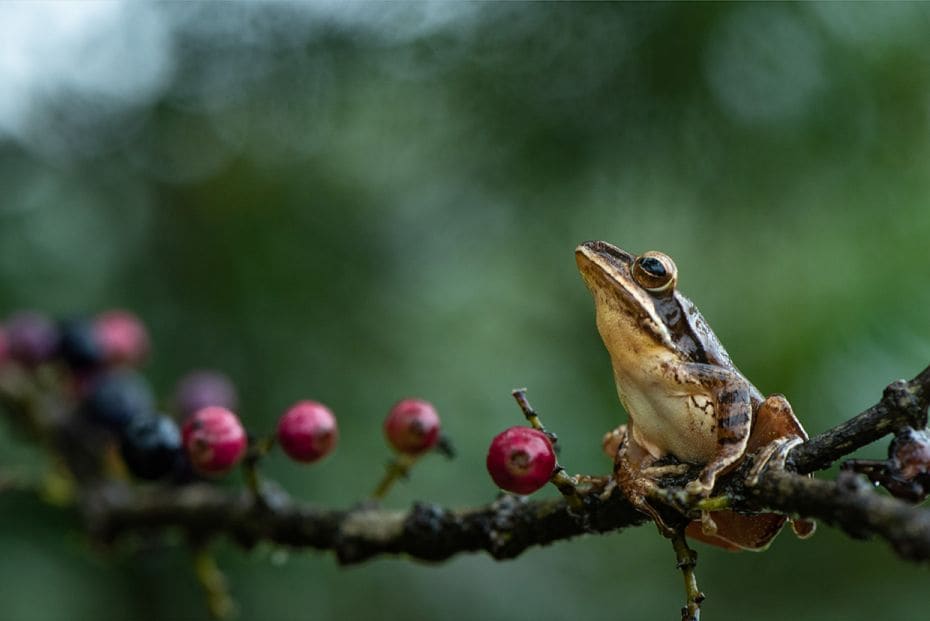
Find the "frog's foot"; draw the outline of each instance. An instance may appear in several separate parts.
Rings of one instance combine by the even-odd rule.
[[[627,425],[621,425],[616,428],[606,433],[602,439],[602,447],[603,451],[612,461],[616,460],[620,449],[626,440],[627,436]]]
[[[646,494],[638,493],[631,493],[625,491],[626,497],[636,510],[649,516],[655,523],[660,533],[667,538],[673,537],[676,533],[676,529],[670,526],[660,514],[655,507],[650,504]],[[666,499],[665,491],[657,486],[650,489],[650,495],[660,498],[664,502],[668,504],[673,504]]]
[[[688,464],[681,463],[683,464],[672,464],[657,466],[650,466],[645,468],[641,471],[643,475],[652,478],[659,478],[671,475],[682,475],[687,473],[690,467]]]
[[[700,520],[702,533],[707,536],[711,537],[717,534],[718,530],[716,522],[712,519],[710,511],[702,510]]]
[[[716,473],[703,473],[700,477],[691,481],[684,486],[684,491],[688,498],[687,499],[688,504],[694,504],[709,497],[716,483]]]
[[[611,477],[599,495],[599,500],[603,501],[607,501],[611,497],[613,493],[618,487],[617,483],[615,479]]]
[[[754,457],[755,461],[746,479],[746,484],[751,487],[757,485],[760,477],[765,470],[771,467],[778,469],[784,469],[788,454],[794,447],[804,442],[802,438],[795,436],[788,436],[775,439],[756,453]]]
[[[621,474],[617,479],[617,484],[624,496],[636,510],[650,517],[656,524],[661,534],[667,537],[673,536],[676,531],[665,520],[650,502],[650,498],[679,509],[679,504],[673,496],[672,492],[663,488],[653,480],[640,476],[633,478],[621,475],[627,474],[622,466],[617,469]]]

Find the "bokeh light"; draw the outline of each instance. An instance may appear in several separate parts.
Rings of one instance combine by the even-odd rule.
[[[187,370],[212,367],[230,374],[239,389],[243,422],[257,432],[270,432],[283,409],[301,398],[325,402],[339,419],[340,446],[326,461],[303,470],[274,455],[266,471],[301,500],[348,507],[368,495],[389,456],[379,427],[390,405],[413,394],[434,402],[460,453],[454,462],[428,458],[387,500],[392,508],[427,499],[455,507],[489,502],[496,492],[483,467],[489,439],[521,420],[508,391],[523,385],[565,447],[560,459],[575,472],[606,473],[600,436],[623,420],[588,294],[575,271],[572,250],[583,239],[603,238],[633,251],[664,250],[676,259],[681,290],[695,301],[743,371],[763,392],[785,392],[809,431],[817,432],[876,402],[888,381],[917,373],[930,355],[930,85],[927,5],[915,3],[696,4],[370,2],[252,3],[10,2],[0,8],[0,309],[39,308],[59,315],[131,308],[150,326],[153,352],[146,370],[164,400]],[[385,558],[350,570],[317,553],[217,546],[245,618],[500,619],[666,618],[676,613],[681,589],[669,546],[649,527],[537,549],[510,563],[469,555],[436,567]],[[199,619],[203,606],[184,545],[129,542],[109,554],[89,549],[70,514],[0,494],[0,596],[11,619]],[[699,575],[714,619],[916,618],[924,608],[926,576],[878,543],[855,542],[824,527],[804,543],[784,533],[765,554],[733,554],[702,548]],[[41,474],[49,465],[44,456],[2,427],[0,469]]]

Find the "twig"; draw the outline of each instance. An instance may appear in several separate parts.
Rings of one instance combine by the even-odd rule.
[[[677,566],[682,572],[686,595],[686,604],[681,610],[681,621],[700,621],[701,603],[705,600],[705,596],[698,588],[695,571],[697,560],[697,553],[689,547],[684,535],[684,528],[680,527],[671,539],[677,560]]]
[[[825,469],[838,459],[889,434],[895,433],[899,428],[906,425],[916,428],[927,426],[927,408],[930,401],[930,365],[910,381],[899,380],[886,387],[881,400],[875,405],[849,420],[808,440],[791,451],[788,458],[788,467],[802,473]]]
[[[419,456],[406,453],[398,453],[387,465],[385,474],[371,494],[371,499],[378,501],[382,500],[397,481],[407,477],[411,469],[416,462]]]
[[[213,555],[205,544],[199,544],[194,547],[193,564],[196,577],[205,593],[209,612],[212,619],[221,620],[228,619],[235,615],[236,605],[229,592],[226,578],[218,566]]]

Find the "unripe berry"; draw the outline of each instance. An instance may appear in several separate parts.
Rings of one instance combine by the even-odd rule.
[[[236,415],[228,409],[217,406],[208,406],[196,412],[187,419],[182,428],[182,441],[191,463],[197,471],[206,474],[223,474],[233,468],[244,456],[248,443],[245,431]]]
[[[136,477],[147,480],[157,480],[175,472],[179,465],[182,446],[180,430],[173,419],[165,415],[155,414],[138,416],[128,423],[121,436],[121,454],[130,472]]]
[[[10,357],[26,366],[34,366],[48,361],[56,354],[58,345],[58,332],[52,321],[44,315],[33,312],[21,312],[9,318],[7,325],[7,339]]]
[[[495,483],[502,489],[519,494],[530,494],[544,486],[549,480],[555,468],[556,461],[553,447],[545,434],[533,428],[520,426],[507,429],[492,440],[487,457],[486,463],[488,471]]]
[[[152,414],[155,410],[155,399],[148,382],[137,373],[127,370],[119,370],[106,373],[95,381],[84,404],[84,410],[89,417],[96,422],[117,431],[121,431],[133,419],[139,416]]]
[[[307,463],[315,462],[330,453],[337,443],[338,431],[336,420],[331,411],[323,404],[313,401],[301,401],[294,405],[280,418],[277,429],[277,439],[287,455],[296,461]]]
[[[113,310],[100,314],[94,321],[94,330],[105,361],[109,364],[116,365],[122,364],[137,366],[145,359],[149,351],[149,337],[145,326],[134,314],[120,310]]]
[[[432,403],[419,399],[409,398],[399,402],[392,407],[384,423],[384,431],[387,439],[394,449],[399,452],[414,455],[420,454],[429,450],[435,446],[439,439],[440,425],[440,419]]]
[[[72,369],[81,371],[96,369],[104,362],[104,351],[96,335],[93,323],[84,318],[76,317],[61,322],[60,327],[59,354]]]
[[[239,402],[235,387],[230,379],[223,373],[211,370],[200,370],[189,373],[178,382],[175,393],[175,404],[182,417],[187,417],[208,406],[218,406],[235,411]]]

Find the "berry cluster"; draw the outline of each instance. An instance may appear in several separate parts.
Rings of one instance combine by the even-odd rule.
[[[282,415],[272,436],[256,439],[246,432],[237,414],[239,401],[235,386],[225,374],[211,370],[194,371],[181,378],[167,404],[170,414],[159,408],[152,388],[138,370],[150,353],[150,340],[145,325],[132,313],[115,309],[93,317],[73,317],[57,322],[38,312],[22,312],[12,315],[0,327],[0,381],[12,368],[22,384],[51,373],[61,386],[65,397],[76,404],[77,413],[85,423],[109,432],[129,473],[140,480],[185,482],[199,476],[212,477],[223,475],[242,462],[249,471],[251,481],[257,481],[254,469],[257,460],[277,444],[293,461],[309,464],[321,460],[333,451],[340,437],[336,418],[326,404],[306,399],[293,404]],[[415,460],[434,448],[449,453],[449,446],[440,435],[440,419],[432,403],[411,397],[393,405],[384,423],[385,436],[398,455],[377,495],[382,496],[397,476],[406,474]]]
[[[171,479],[182,482],[192,475],[218,475],[228,472],[243,459],[249,447],[248,436],[236,413],[238,398],[231,380],[218,371],[193,371],[178,382],[172,403],[175,416],[159,411],[153,391],[138,369],[149,355],[150,342],[146,327],[134,314],[115,309],[93,317],[73,317],[57,322],[38,312],[21,312],[10,316],[0,328],[0,368],[19,368],[21,384],[51,368],[60,379],[67,395],[78,402],[77,412],[90,424],[108,430],[118,442],[119,452],[130,474],[142,480]],[[335,416],[322,404],[304,400],[291,407],[280,419],[276,436],[287,455],[300,462],[315,462],[334,450],[338,434]]]
[[[70,317],[58,322],[39,312],[16,312],[0,325],[0,404],[37,437],[47,435],[56,451],[73,442],[78,452],[60,451],[74,474],[86,468],[94,476],[125,478],[126,473],[139,480],[178,485],[223,476],[241,464],[244,482],[257,506],[269,507],[270,496],[258,473],[259,460],[277,445],[293,461],[305,464],[318,462],[334,451],[340,437],[337,421],[329,407],[315,400],[300,400],[285,410],[272,433],[261,438],[248,433],[238,416],[239,402],[236,387],[225,374],[210,369],[191,372],[178,381],[171,398],[160,402],[139,369],[150,355],[150,341],[147,328],[133,313],[114,309],[92,317]],[[410,397],[394,404],[383,424],[384,435],[396,454],[372,497],[380,500],[397,479],[406,476],[415,462],[433,449],[451,457],[451,446],[440,430],[440,419],[432,403]],[[197,544],[195,570],[208,595],[208,603],[216,615],[227,608],[217,593],[219,570],[201,542]]]

